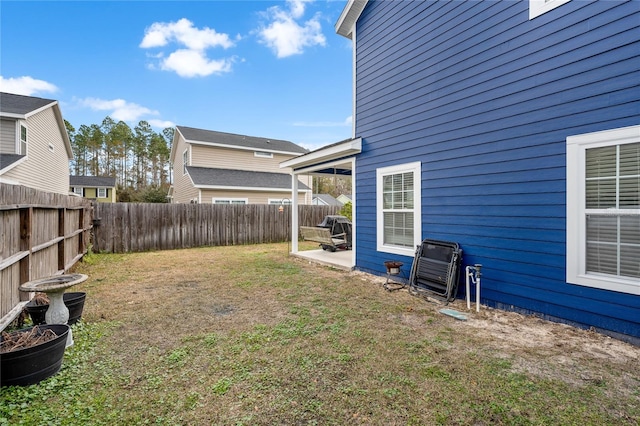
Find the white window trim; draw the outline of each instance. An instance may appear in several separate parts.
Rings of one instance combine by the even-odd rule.
[[[248,198],[240,198],[220,197],[214,197],[216,198],[212,198],[212,204],[216,204],[216,201],[229,201],[229,204],[234,204],[231,202],[236,201],[243,201],[244,204],[249,204],[248,202]]]
[[[74,193],[82,196],[83,194],[83,187],[81,187],[75,186],[77,187],[73,187],[73,191],[72,192]]]
[[[182,158],[183,162],[183,176],[187,174],[187,166],[188,166],[190,161],[189,156],[189,150],[187,147],[183,152]]]
[[[292,202],[290,198],[286,197],[284,198],[278,198],[280,199],[273,198],[269,198],[268,200],[268,204],[271,205],[292,205]]]
[[[28,145],[29,137],[29,132],[27,124],[25,121],[17,121],[16,149],[16,154],[22,154],[22,127],[24,127],[26,131],[25,151],[24,155],[28,155],[29,149]]]
[[[568,283],[625,293],[640,295],[640,281],[631,278],[627,279],[623,278],[586,272],[586,254],[585,175],[586,149],[640,142],[640,125],[567,137],[566,144],[567,151],[566,158],[567,187],[566,222],[566,279]],[[640,210],[630,209],[625,209],[623,214],[640,214]]]
[[[415,254],[415,248],[422,242],[421,223],[421,205],[422,201],[421,196],[421,162],[414,162],[404,164],[380,168],[376,169],[376,196],[377,240],[377,251],[382,252],[413,257]],[[383,196],[382,192],[383,184],[383,177],[392,174],[406,173],[409,172],[414,172],[414,231],[414,243],[413,247],[403,247],[384,244]]]
[[[570,1],[571,0],[529,0],[529,18],[530,20],[547,12]]]
[[[97,188],[97,194],[96,192],[97,198],[107,198],[107,189],[105,188]],[[102,196],[101,194],[102,192]]]
[[[254,157],[265,158],[273,158],[273,153],[269,152],[261,151],[254,151]]]

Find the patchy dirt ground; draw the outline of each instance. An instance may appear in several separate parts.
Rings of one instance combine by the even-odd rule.
[[[599,383],[608,383],[624,394],[640,396],[640,347],[622,341],[596,332],[517,313],[481,306],[478,313],[473,300],[469,311],[465,300],[456,300],[445,307],[465,314],[466,320],[457,320],[439,313],[446,305],[426,300],[423,303],[441,316],[440,320],[448,323],[448,326],[462,334],[469,333],[482,342],[484,347],[496,355],[514,360],[514,367],[520,371],[544,378],[559,379],[572,384]],[[366,282],[374,282],[382,287],[386,278],[355,271],[350,274]],[[408,312],[403,314],[403,321],[410,323],[417,327],[427,326],[422,316]],[[405,288],[396,292],[412,297]],[[593,368],[602,360],[600,369]]]
[[[265,369],[273,364],[278,384],[270,390],[272,417],[262,417],[264,424],[273,419],[327,419],[314,411],[289,406],[287,400],[309,401],[311,397],[340,414],[352,409],[354,394],[336,401],[335,386],[364,391],[358,400],[363,414],[392,416],[387,424],[405,424],[407,411],[422,421],[437,413],[457,424],[512,424],[509,415],[542,423],[562,419],[563,408],[555,407],[545,418],[548,401],[568,401],[568,415],[581,414],[583,398],[593,398],[594,391],[604,403],[588,409],[587,419],[612,418],[619,424],[637,424],[640,401],[640,348],[598,333],[511,312],[481,307],[480,312],[468,311],[465,301],[457,300],[447,306],[468,316],[464,322],[438,312],[445,306],[409,294],[406,289],[391,292],[384,289],[385,278],[359,272],[345,272],[287,256],[284,245],[258,246],[181,250],[106,257],[82,271],[90,276],[79,291],[88,291],[83,318],[89,322],[109,321],[119,325],[105,354],[113,365],[127,366],[111,372],[127,376],[128,392],[136,392],[149,376],[150,365],[163,357],[178,356],[183,348],[209,335],[227,344],[218,362],[225,362],[228,352],[240,351],[221,368],[245,368],[261,359]],[[499,405],[502,390],[490,386],[515,386],[509,377],[487,378],[486,365],[504,361],[497,370],[537,378],[535,395]],[[446,396],[451,408],[401,401],[384,394],[384,389]],[[229,419],[237,415],[253,415],[238,399],[233,404],[209,407],[201,414]],[[242,394],[261,408],[265,405],[262,382]],[[478,393],[484,394],[484,400],[461,411],[456,408]],[[278,344],[279,333],[291,333],[296,345]],[[230,372],[214,370],[218,364],[205,364],[214,378]],[[473,382],[477,366],[485,368],[484,376]],[[316,358],[324,360],[306,371],[305,365]],[[409,377],[389,385],[389,380],[398,380],[404,370]],[[200,373],[188,371],[186,377],[200,378]],[[494,414],[492,410],[509,409],[508,414]],[[326,339],[339,338],[325,348]],[[558,380],[568,385],[559,391]],[[398,407],[378,406],[390,402]],[[465,386],[463,395],[455,386]],[[452,386],[448,395],[442,388]],[[194,423],[205,417],[193,418]]]

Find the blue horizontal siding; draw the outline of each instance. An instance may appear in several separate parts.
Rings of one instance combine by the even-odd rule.
[[[640,338],[640,297],[569,284],[565,280],[566,246],[566,136],[640,124],[640,2],[570,2],[529,21],[527,0],[514,2],[401,2],[369,1],[358,22],[356,56],[356,134],[363,138],[363,149],[356,159],[356,219],[357,269],[384,275],[384,260],[402,260],[409,269],[413,258],[377,252],[376,168],[421,160],[422,238],[457,241],[463,249],[463,265],[483,263],[483,302],[493,306],[507,306],[586,326],[591,326]]]

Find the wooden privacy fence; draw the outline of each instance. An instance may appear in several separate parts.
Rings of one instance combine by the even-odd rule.
[[[0,330],[18,314],[24,301],[28,300],[28,294],[19,291],[19,286],[28,281],[61,274],[67,271],[86,253],[90,238],[90,231],[92,223],[92,205],[90,201],[82,198],[44,192],[21,186],[2,183],[0,187]]]
[[[286,241],[290,238],[291,218],[291,206],[282,206],[284,211],[278,211],[281,206],[252,204],[243,205],[199,204],[158,204],[100,203],[95,206],[93,251],[118,253],[187,248],[205,246],[216,246],[281,242]],[[335,206],[316,206],[300,205],[299,210],[299,226],[314,226],[322,222],[326,215],[337,214],[339,208]]]

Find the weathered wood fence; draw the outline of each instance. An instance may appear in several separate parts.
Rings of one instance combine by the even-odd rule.
[[[279,242],[287,241],[290,237],[291,219],[291,206],[283,206],[283,211],[279,210],[280,206],[276,205],[164,204],[99,203],[95,206],[93,250],[99,252],[107,252],[118,253],[187,248],[205,246],[217,246]],[[326,215],[337,214],[339,208],[335,206],[314,206],[300,205],[299,210],[299,226],[314,226],[322,222]]]
[[[0,184],[0,329],[18,313],[24,301],[28,300],[28,294],[19,291],[19,286],[26,282],[40,278],[61,274],[67,271],[86,253],[90,238],[90,231],[92,224],[92,205],[89,200],[77,197],[48,193],[17,185]]]

